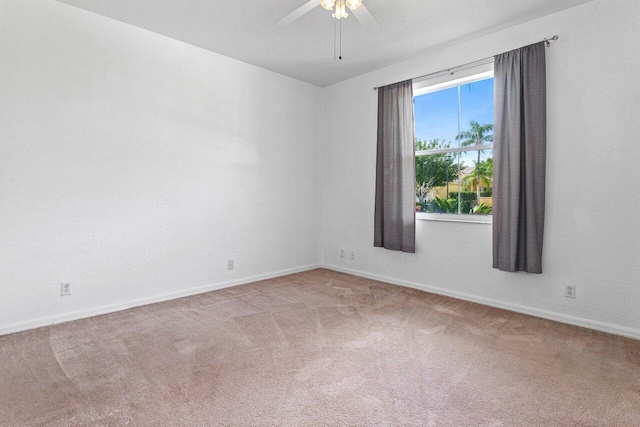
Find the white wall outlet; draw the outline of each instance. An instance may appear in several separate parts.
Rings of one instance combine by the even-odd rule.
[[[355,260],[355,253],[356,252],[352,251],[350,253],[350,258],[352,261]]]
[[[67,296],[72,294],[72,290],[71,283],[67,283],[61,283],[60,286],[60,295],[63,296]]]
[[[340,252],[340,258],[345,258],[345,253],[344,249],[341,249]]]
[[[574,285],[565,285],[565,297],[575,299],[576,297],[576,286]]]
[[[234,260],[228,260],[227,265],[227,269],[229,270],[233,270],[234,268]]]

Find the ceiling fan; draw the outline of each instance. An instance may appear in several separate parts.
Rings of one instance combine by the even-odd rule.
[[[277,27],[281,27],[285,26],[296,20],[316,7],[320,5],[326,10],[333,11],[332,16],[338,20],[346,18],[350,15],[346,12],[346,8],[351,11],[361,24],[365,26],[368,30],[373,31],[380,29],[380,25],[365,6],[361,0],[310,0],[275,23]]]

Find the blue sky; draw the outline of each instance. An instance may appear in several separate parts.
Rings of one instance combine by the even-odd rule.
[[[415,133],[416,137],[426,141],[438,138],[450,142],[452,147],[459,146],[455,138],[458,133],[458,87],[451,88],[415,97]],[[493,123],[493,78],[476,82],[460,85],[460,131],[468,130],[469,120],[474,120],[482,124]]]

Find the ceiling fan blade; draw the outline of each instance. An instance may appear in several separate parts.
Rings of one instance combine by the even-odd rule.
[[[349,9],[363,26],[368,30],[374,32],[380,29],[381,26],[365,6],[366,5],[362,4],[355,9]]]
[[[276,22],[276,27],[283,27],[289,24],[302,16],[320,4],[319,0],[311,0],[306,3],[287,15]]]

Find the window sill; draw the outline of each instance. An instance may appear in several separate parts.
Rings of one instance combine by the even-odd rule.
[[[430,213],[416,212],[416,219],[419,220],[435,221],[452,222],[471,223],[478,224],[492,224],[492,215],[483,215],[461,214],[438,214]]]

